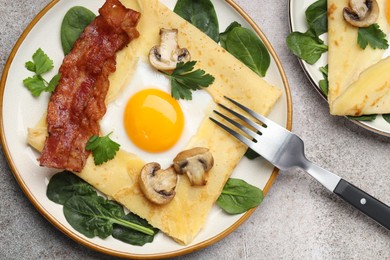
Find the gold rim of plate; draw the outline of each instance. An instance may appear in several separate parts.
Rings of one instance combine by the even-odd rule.
[[[41,18],[61,0],[53,0],[45,7],[37,15],[30,23],[23,32],[17,41],[10,54],[5,65],[2,76],[0,86],[0,113],[1,141],[6,158],[13,173],[19,185],[27,197],[38,211],[51,223],[57,228],[71,238],[76,242],[102,253],[118,257],[122,257],[136,259],[152,259],[172,257],[183,255],[209,246],[219,241],[224,238],[240,226],[254,212],[255,208],[248,211],[231,226],[215,236],[209,239],[193,245],[187,246],[182,249],[160,254],[136,254],[110,249],[91,242],[79,234],[66,227],[52,215],[47,211],[43,207],[32,195],[32,193],[17,170],[10,154],[7,141],[5,138],[3,120],[3,102],[5,85],[10,67],[16,54],[24,40]],[[286,96],[287,110],[286,128],[291,130],[292,126],[292,102],[290,90],[286,75],[278,56],[265,35],[248,14],[237,4],[231,0],[225,0],[233,9],[237,11],[240,16],[245,19],[264,43],[277,66],[280,76],[282,80]],[[278,169],[274,168],[272,173],[263,190],[265,196],[276,178],[278,173]]]

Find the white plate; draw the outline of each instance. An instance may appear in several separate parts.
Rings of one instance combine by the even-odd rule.
[[[87,238],[73,229],[64,218],[61,205],[55,204],[46,197],[46,188],[52,172],[39,166],[37,162],[37,153],[26,144],[27,128],[34,126],[46,109],[49,95],[44,93],[40,98],[35,98],[23,87],[22,80],[31,74],[24,67],[25,62],[29,60],[36,49],[41,48],[53,59],[55,68],[52,73],[58,69],[63,59],[63,54],[60,42],[60,24],[67,10],[76,5],[84,6],[96,13],[98,9],[105,2],[102,0],[57,0],[50,3],[31,23],[15,45],[5,67],[1,82],[1,141],[10,166],[19,184],[34,206],[54,225],[77,242],[104,253],[122,257],[151,259],[152,258],[171,257],[191,252],[215,243],[233,231],[250,216],[253,210],[241,215],[229,216],[216,206],[212,210],[207,221],[206,225],[191,244],[184,246],[178,244],[160,232],[156,237],[153,243],[147,244],[142,247],[129,245],[110,237],[106,239],[95,238],[91,239]],[[291,128],[292,112],[291,98],[287,81],[284,71],[276,54],[262,32],[241,8],[231,1],[215,0],[213,2],[219,19],[220,31],[224,31],[227,26],[233,21],[237,21],[247,28],[252,28],[261,38],[267,47],[271,55],[271,64],[266,76],[266,80],[283,90],[283,94],[270,116],[274,120],[289,129]],[[243,179],[267,192],[276,176],[277,170],[261,159],[250,161],[244,158],[231,176]],[[175,4],[176,0],[166,0],[161,1],[172,9]]]
[[[307,32],[308,26],[305,17],[305,12],[308,7],[317,0],[290,0],[289,7],[289,11],[290,25],[291,31]],[[300,59],[299,60],[302,68],[312,84],[326,101],[326,98],[319,88],[319,81],[323,79],[322,73],[319,70],[319,68],[325,66],[327,63],[327,53],[323,53],[321,57],[315,64],[311,65]],[[375,120],[366,122],[362,121],[350,120],[360,126],[378,134],[386,136],[390,136],[390,124],[384,120],[382,116],[379,114]],[[320,37],[327,44],[327,34],[325,34]],[[389,49],[385,52],[384,57],[388,56],[390,53]]]

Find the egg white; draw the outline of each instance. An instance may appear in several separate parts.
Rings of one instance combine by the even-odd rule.
[[[121,145],[121,149],[137,155],[146,162],[158,162],[164,168],[169,167],[172,163],[174,157],[185,148],[192,136],[196,134],[198,128],[210,109],[211,96],[204,90],[200,90],[192,92],[192,100],[178,100],[184,115],[184,129],[177,143],[171,149],[158,153],[153,153],[145,151],[136,146],[129,138],[124,127],[124,114],[126,105],[129,99],[136,93],[142,90],[151,88],[158,89],[170,94],[171,90],[170,82],[168,77],[157,71],[147,62],[139,59],[134,72],[132,79],[115,101],[108,104],[106,113],[100,123],[102,135],[106,135],[112,132],[110,138]]]

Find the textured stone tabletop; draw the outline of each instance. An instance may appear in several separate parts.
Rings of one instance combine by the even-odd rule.
[[[280,174],[261,205],[247,221],[226,238],[215,244],[206,248],[178,258],[180,259],[390,259],[390,232],[372,221],[333,195],[302,171],[294,170]],[[390,138],[377,135],[359,127],[344,118],[330,116],[325,102],[311,85],[301,69],[297,60],[288,50],[285,44],[285,39],[289,32],[288,9],[288,0],[237,0],[238,4],[253,18],[267,36],[279,56],[289,81],[293,102],[293,131],[305,140],[307,157],[325,168],[338,174],[390,205]],[[115,259],[78,244],[51,225],[33,206],[21,190],[11,172],[3,152],[0,152],[0,259]],[[16,1],[0,0],[0,69],[2,73],[7,58],[17,40],[28,24],[49,1],[21,0]]]

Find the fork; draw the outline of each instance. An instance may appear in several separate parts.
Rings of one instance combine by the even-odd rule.
[[[216,114],[246,134],[246,136],[211,117],[212,121],[256,152],[272,164],[279,169],[284,171],[293,168],[300,168],[308,173],[325,187],[386,228],[390,230],[390,207],[337,175],[313,163],[306,158],[304,152],[304,144],[301,138],[267,118],[259,114],[228,97],[224,97],[236,106],[261,122],[255,122],[247,117],[221,104],[218,104],[221,108],[242,121],[246,123],[246,126],[234,120],[230,117],[214,110]]]

